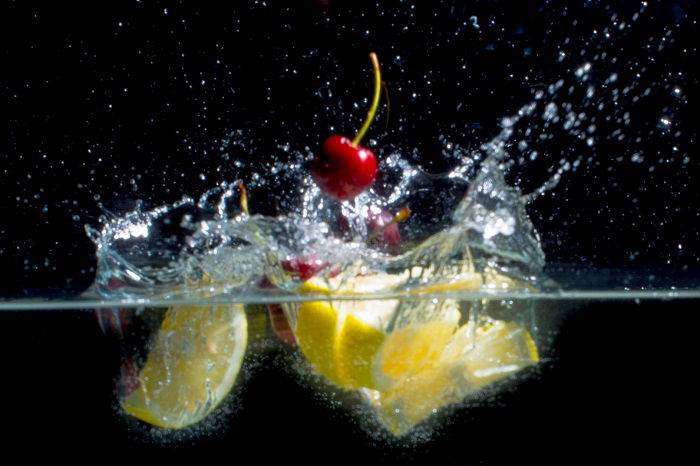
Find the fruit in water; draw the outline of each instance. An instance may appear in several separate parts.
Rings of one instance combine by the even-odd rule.
[[[371,53],[370,57],[374,68],[375,86],[373,100],[364,123],[353,140],[341,135],[334,135],[326,139],[311,165],[312,178],[324,193],[340,201],[349,201],[371,186],[377,174],[377,161],[375,155],[368,149],[359,145],[361,141],[373,120],[377,110],[381,91],[381,76],[378,59],[375,53]]]
[[[242,305],[218,305],[214,306],[176,306],[168,309],[147,360],[138,377],[139,387],[120,402],[126,412],[141,420],[160,427],[171,428],[180,428],[199,422],[212,412],[231,390],[241,366],[247,343],[247,319]]]
[[[450,308],[450,312],[445,314],[440,318],[423,322],[418,322],[396,330],[389,335],[377,354],[373,366],[373,375],[374,385],[381,390],[388,390],[419,372],[424,368],[435,367],[444,349],[457,329],[460,315],[456,301],[452,300],[443,300],[443,306]],[[434,303],[425,301],[426,306],[430,306]]]
[[[317,301],[301,303],[295,311],[296,318],[295,333],[300,349],[315,370],[339,387],[350,389],[355,389],[365,386],[375,386],[372,382],[372,360],[385,338],[382,328],[396,309],[398,300],[350,300],[333,302]],[[352,287],[355,291],[368,293],[384,287],[395,286],[398,282],[394,276],[386,275],[356,277]],[[300,287],[299,292],[309,294],[314,293],[327,293],[331,290],[320,280],[311,279]]]
[[[369,300],[316,301],[299,304],[293,312],[296,317],[293,327],[301,350],[316,372],[341,388],[358,389],[367,397],[382,422],[393,435],[401,436],[444,406],[458,402],[481,389],[521,370],[539,360],[538,352],[531,335],[525,327],[513,322],[493,320],[475,327],[472,320],[457,329],[461,315],[457,301],[448,299],[417,301],[415,306],[399,309],[399,300]],[[299,288],[300,293],[327,294],[331,293],[341,296],[360,296],[394,289],[408,278],[408,273],[394,275],[380,274],[360,276],[344,280],[337,278],[324,281],[312,278]],[[449,283],[428,285],[414,293],[499,288],[522,288],[522,284],[496,273],[482,274],[466,270]],[[392,331],[387,324],[401,312],[407,312],[412,316]],[[420,275],[420,268],[413,268],[411,275]]]
[[[388,211],[379,207],[371,206],[362,215],[367,231],[367,243],[371,246],[389,250],[390,251],[396,251],[401,245],[401,236],[397,222],[405,220],[402,217],[398,220]],[[339,231],[343,234],[348,236],[351,229],[350,221],[345,215],[339,215],[337,222]]]
[[[446,349],[443,356],[443,360],[461,360],[469,375],[469,385],[475,390],[500,380],[539,360],[538,352],[532,337],[525,327],[516,323],[499,320],[493,320],[475,328],[471,323],[466,324],[460,328]]]
[[[295,333],[300,349],[317,372],[341,388],[356,389],[363,387],[386,389],[424,365],[436,359],[456,328],[460,315],[455,300],[444,300],[437,304],[429,300],[424,302],[426,312],[415,312],[416,321],[405,327],[387,334],[386,327],[399,308],[399,300],[378,300],[318,301],[301,303],[296,310],[296,320]],[[400,275],[377,274],[366,276],[358,276],[343,285],[354,294],[371,293],[394,288],[405,278]],[[311,279],[299,288],[300,293],[330,293],[325,283],[320,280]],[[423,315],[431,316],[429,321],[419,321]]]
[[[539,356],[531,334],[518,323],[494,320],[475,328],[472,321],[465,324],[454,334],[437,359],[431,364],[424,364],[407,378],[384,391],[366,390],[362,392],[374,407],[383,424],[395,435],[400,436],[444,406],[460,402],[483,387],[501,380],[539,361]]]
[[[377,161],[375,156],[370,150],[355,144],[348,138],[340,135],[335,135],[326,139],[321,148],[321,152],[312,163],[311,173],[314,180],[324,193],[340,201],[351,200],[370,186],[376,177],[377,167]]]
[[[305,282],[314,276],[329,265],[327,262],[313,255],[306,255],[282,261],[280,264],[283,270],[291,275],[297,280]]]
[[[390,250],[395,250],[399,248],[401,244],[401,235],[398,227],[398,223],[394,222],[394,215],[383,209],[378,212],[370,211],[367,220],[367,228],[369,236],[376,235],[376,237],[369,243],[383,246]]]
[[[267,307],[269,317],[272,329],[277,337],[282,341],[289,344],[296,344],[296,339],[282,308],[280,304],[269,304]]]

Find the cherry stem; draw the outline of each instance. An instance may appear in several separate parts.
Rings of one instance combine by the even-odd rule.
[[[410,207],[403,207],[392,219],[388,224],[386,224],[379,229],[372,233],[366,240],[365,244],[369,244],[380,235],[388,228],[392,225],[400,223],[406,220],[410,216],[411,212]]]
[[[375,52],[371,52],[370,55],[374,71],[375,85],[373,100],[365,121],[363,125],[355,137],[352,141],[352,146],[356,147],[360,142],[364,136],[372,122],[377,111],[381,93],[381,75],[378,58]]]
[[[240,191],[240,205],[241,209],[246,215],[250,215],[249,213],[248,202],[248,198],[247,191],[244,184],[239,182],[238,187]]]

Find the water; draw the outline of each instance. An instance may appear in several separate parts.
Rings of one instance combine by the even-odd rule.
[[[80,437],[111,450],[126,447],[158,454],[172,447],[225,447],[229,452],[323,461],[344,454],[357,462],[380,458],[397,462],[493,463],[521,461],[526,455],[590,460],[611,451],[645,451],[644,442],[626,443],[615,434],[628,430],[643,440],[660,425],[673,425],[672,412],[682,412],[691,395],[684,384],[700,295],[695,145],[698,131],[689,123],[697,80],[689,64],[695,62],[696,10],[686,2],[604,5],[594,2],[519,10],[485,2],[467,6],[447,1],[428,6],[399,2],[394,10],[332,2],[308,3],[296,10],[267,1],[216,13],[133,4],[134,11],[95,16],[105,39],[56,12],[33,13],[42,28],[65,40],[18,39],[17,47],[29,62],[47,64],[56,74],[23,76],[27,66],[10,66],[4,88],[19,104],[10,119],[9,168],[17,187],[8,198],[24,219],[3,225],[3,252],[23,259],[8,261],[9,277],[2,284],[3,351],[9,363],[10,420],[49,443]],[[542,360],[483,390],[465,394],[400,438],[389,433],[361,390],[341,390],[314,372],[302,351],[271,334],[268,312],[255,304],[283,303],[292,324],[302,302],[334,301],[397,300],[404,309],[389,327],[403,329],[437,302],[460,301],[461,325],[476,315],[520,324],[531,333]],[[246,303],[250,341],[231,394],[203,422],[175,432],[152,428],[120,410],[129,375],[144,368],[169,308],[176,306]],[[351,133],[365,111],[367,50],[380,54],[392,108],[384,107],[366,143],[379,155],[383,178],[354,204],[327,203],[310,181],[304,168],[317,143],[333,132]],[[423,268],[368,296],[298,294],[299,282],[280,265],[303,253],[323,257],[342,271],[336,284],[329,266],[319,276],[340,287],[358,272],[407,274],[418,263]],[[393,212],[408,205],[413,213],[400,227],[403,243],[398,251],[365,244],[365,215],[378,206]],[[455,276],[465,272],[509,276],[518,286],[507,288],[444,289]],[[238,182],[249,188],[253,216],[240,213]],[[266,276],[276,287],[259,287]],[[98,308],[102,330],[90,309]]]
[[[431,459],[441,462],[501,462],[522,458],[523,451],[540,448],[539,457],[549,460],[563,456],[590,460],[601,455],[646,455],[670,444],[649,442],[639,445],[617,435],[621,428],[638,439],[651,439],[659,422],[678,438],[672,445],[682,451],[686,439],[675,423],[678,412],[686,412],[694,395],[690,385],[668,381],[667,376],[684,378],[687,359],[679,355],[693,353],[697,300],[592,301],[561,301],[556,308],[542,307],[541,316],[554,311],[559,317],[557,334],[549,346],[548,360],[496,393],[488,393],[442,412],[424,429],[401,441],[392,440],[363,408],[362,400],[350,394],[339,393],[317,377],[300,376],[300,359],[290,347],[273,338],[252,347],[232,394],[209,420],[193,428],[176,431],[154,430],[121,413],[115,405],[114,377],[120,373],[116,341],[99,331],[93,313],[82,311],[4,312],[0,343],[4,354],[12,354],[20,335],[32,337],[21,358],[7,358],[5,368],[24,384],[7,386],[3,391],[17,401],[5,409],[15,428],[30,430],[58,451],[80,445],[167,459],[195,449],[205,457],[213,450],[252,456],[267,448],[266,457],[279,461],[302,452],[314,463],[336,457],[341,448],[348,462],[371,458],[400,463],[419,463]],[[464,446],[465,435],[474,443],[468,449]],[[590,439],[593,431],[597,432],[595,442]]]

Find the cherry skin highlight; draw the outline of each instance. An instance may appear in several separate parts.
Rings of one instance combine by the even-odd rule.
[[[339,135],[334,135],[325,140],[321,149],[321,153],[317,155],[312,164],[311,173],[315,182],[324,193],[340,201],[350,200],[371,186],[377,175],[377,161],[372,151],[359,145],[355,146],[349,138]]]

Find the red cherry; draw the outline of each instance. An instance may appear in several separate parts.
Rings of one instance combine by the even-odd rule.
[[[374,93],[371,105],[364,123],[353,140],[343,136],[335,135],[326,139],[322,145],[320,154],[317,154],[312,164],[311,173],[314,180],[324,193],[340,201],[351,200],[367,188],[374,182],[377,172],[377,159],[370,150],[359,145],[372,122],[377,111],[381,92],[381,75],[378,58],[373,51],[370,55],[374,71]]]
[[[401,237],[398,224],[394,219],[394,215],[384,209],[373,207],[363,216],[367,231],[367,237],[371,245],[387,248],[391,251],[398,249],[401,245]],[[346,216],[340,215],[337,220],[338,230],[347,237],[350,230],[350,221]]]
[[[294,276],[298,281],[307,281],[329,265],[328,263],[314,256],[302,256],[280,262],[282,269]]]
[[[391,250],[395,250],[401,246],[401,237],[397,222],[392,222],[395,216],[382,208],[379,213],[374,212],[370,212],[367,219],[367,228],[369,237],[377,232],[378,236],[371,242],[386,247]]]
[[[321,152],[315,159],[311,169],[311,173],[314,180],[324,193],[340,201],[350,200],[368,188],[376,178],[377,168],[377,160],[373,153],[368,149],[358,146],[354,146],[349,138],[337,134],[326,139],[321,148]]]

